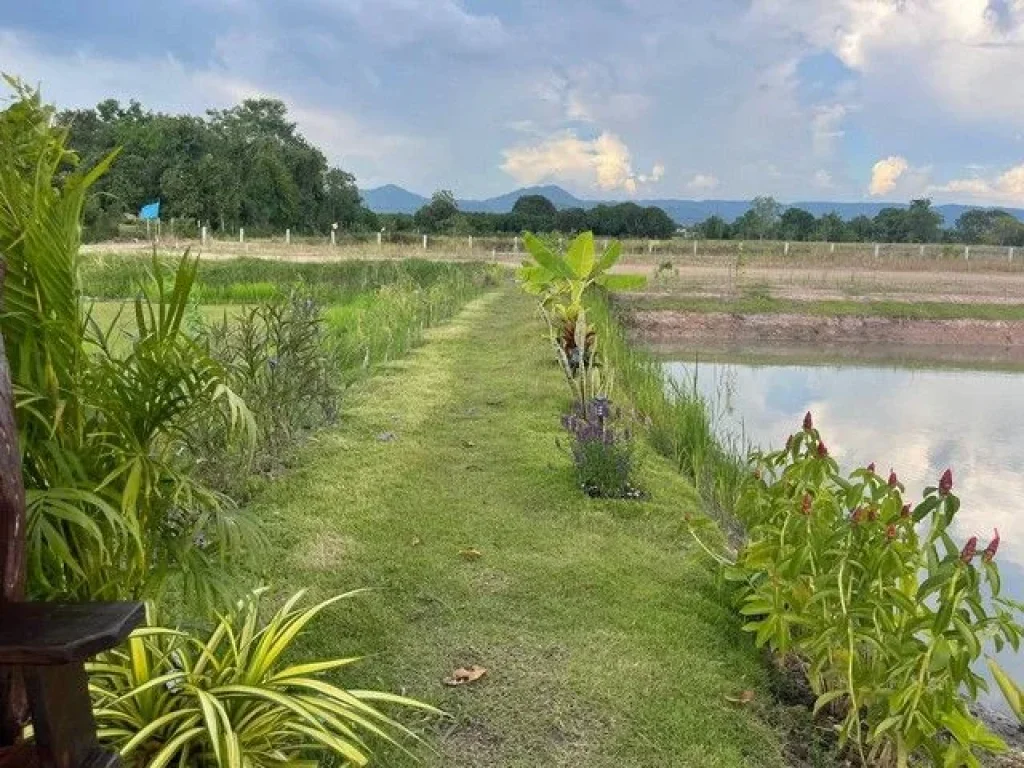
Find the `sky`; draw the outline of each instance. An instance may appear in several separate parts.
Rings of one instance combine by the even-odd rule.
[[[44,97],[62,107],[91,106],[105,98],[136,99],[155,111],[200,113],[260,95],[284,99],[301,131],[365,188],[392,182],[421,193],[449,187],[461,197],[486,197],[528,184],[556,183],[585,198],[747,199],[764,193],[782,200],[906,200],[924,195],[941,202],[1024,205],[1024,0],[181,0],[156,4],[127,0],[0,0],[0,70],[42,86]]]

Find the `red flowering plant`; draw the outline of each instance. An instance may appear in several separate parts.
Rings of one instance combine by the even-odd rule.
[[[751,456],[754,467],[735,511],[747,530],[747,542],[726,569],[726,577],[739,582],[738,605],[758,643],[781,655],[794,654],[801,659],[816,699],[815,713],[827,708],[840,722],[840,738],[871,765],[904,766],[913,759],[925,759],[938,766],[977,766],[979,751],[1000,752],[1006,745],[970,712],[969,703],[987,683],[974,669],[987,642],[1018,648],[1023,630],[1018,620],[1020,606],[999,597],[998,532],[982,553],[974,536],[961,547],[949,533],[959,507],[949,470],[915,507],[904,503],[903,488],[894,472],[884,479],[870,465],[843,476],[808,414],[800,431],[790,437],[784,450]]]

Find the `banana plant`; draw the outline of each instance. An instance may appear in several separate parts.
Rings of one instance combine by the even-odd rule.
[[[606,290],[627,290],[642,287],[647,279],[640,275],[616,274],[609,272],[621,256],[621,242],[611,242],[599,257],[595,254],[593,232],[585,232],[573,239],[564,255],[552,249],[541,239],[530,233],[524,234],[524,241],[531,258],[524,262],[518,273],[520,283],[526,292],[540,297],[541,307],[548,324],[551,339],[575,397],[581,403],[585,403],[589,397],[603,389],[601,377],[594,365],[597,341],[596,332],[586,322],[585,299],[588,291],[597,285]]]

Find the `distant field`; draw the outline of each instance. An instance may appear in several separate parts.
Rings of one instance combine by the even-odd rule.
[[[1024,274],[1024,249],[993,246],[965,246],[953,244],[878,244],[854,243],[759,241],[708,241],[676,238],[669,240],[623,240],[624,260],[628,264],[688,266],[714,266],[786,268],[846,268],[900,270],[933,270],[955,272],[991,272]],[[215,259],[240,256],[299,261],[422,258],[441,260],[491,260],[514,263],[523,257],[524,248],[520,237],[428,236],[425,248],[422,235],[388,235],[378,244],[375,236],[340,238],[334,246],[328,238],[293,238],[287,243],[284,237],[253,239],[241,242],[236,238],[209,238],[205,245],[196,240],[164,238],[158,246],[162,252],[175,253],[190,248]],[[83,249],[89,253],[151,253],[152,245],[141,241],[91,244]],[[610,238],[597,237],[599,245]]]

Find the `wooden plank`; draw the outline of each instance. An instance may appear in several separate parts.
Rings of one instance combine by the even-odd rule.
[[[60,665],[83,661],[122,642],[144,618],[144,609],[141,603],[116,603],[65,604],[53,603],[0,603],[0,666],[31,666]]]

